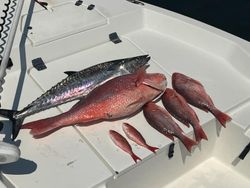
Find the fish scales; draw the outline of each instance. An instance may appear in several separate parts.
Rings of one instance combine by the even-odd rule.
[[[18,119],[19,118],[23,118],[28,116],[39,112],[59,105],[65,103],[84,97],[89,93],[95,88],[107,81],[118,76],[119,76],[135,72],[138,68],[138,65],[143,65],[139,62],[145,61],[148,56],[139,56],[135,58],[129,58],[121,60],[116,60],[99,64],[75,73],[67,77],[47,91],[26,107],[14,115],[14,118]],[[126,67],[129,61],[134,64],[134,63],[138,64],[136,65]]]
[[[20,111],[8,109],[0,109],[0,116],[7,118],[11,121],[13,126],[12,133],[12,139],[14,140],[17,136],[24,120],[26,117],[53,107],[75,100],[79,99],[83,99],[93,90],[108,81],[116,77],[137,72],[138,70],[147,68],[149,64],[150,56],[146,55],[139,56],[105,62],[88,68],[78,72],[73,71],[65,72],[68,76],[60,82],[58,83],[35,100],[21,110]]]

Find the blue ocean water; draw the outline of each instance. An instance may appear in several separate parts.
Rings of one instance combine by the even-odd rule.
[[[250,41],[250,0],[190,0],[186,1],[182,0],[142,0],[145,2],[179,13],[211,25],[223,30],[240,37],[246,40]]]

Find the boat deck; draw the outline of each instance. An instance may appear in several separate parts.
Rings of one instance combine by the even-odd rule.
[[[250,43],[222,31],[180,15],[149,5],[138,5],[122,0],[109,0],[109,2],[101,0],[84,1],[82,6],[75,6],[75,1],[61,0],[51,0],[47,1],[51,9],[46,11],[40,6],[29,1],[25,1],[23,12],[11,56],[14,65],[5,78],[4,90],[1,94],[2,107],[9,109],[16,105],[20,110],[65,77],[64,71],[77,71],[105,61],[147,54],[151,55],[150,66],[147,72],[155,72],[164,73],[168,80],[168,86],[171,87],[171,73],[180,72],[191,76],[202,83],[218,108],[235,117],[237,130],[242,136],[241,144],[247,144],[249,137],[246,133],[250,127],[245,123],[250,120],[245,113],[241,113],[243,104],[250,104]],[[144,166],[154,165],[155,161],[163,157],[167,158],[166,151],[171,141],[150,127],[140,111],[136,116],[118,121],[110,122],[106,121],[88,127],[74,126],[61,129],[43,139],[33,139],[28,130],[21,130],[16,142],[20,147],[21,153],[21,159],[15,163],[1,166],[2,178],[4,183],[11,187],[82,187],[118,187],[118,185],[110,183],[134,170]],[[145,138],[149,144],[160,148],[155,154],[131,142],[134,152],[144,160],[135,164],[131,157],[117,148],[109,138],[108,132],[111,128],[122,134],[121,122],[128,122],[135,126]],[[209,133],[209,140],[194,148],[193,153],[189,154],[178,140],[175,141],[177,153],[180,152],[183,160],[179,161],[181,167],[186,164],[186,171],[195,166],[194,159],[206,160],[206,151],[199,148],[213,148],[216,137],[216,130],[225,133],[227,129],[219,129],[212,115],[195,109],[203,126]],[[68,110],[76,102],[71,102],[58,107],[41,112],[25,119],[26,122],[52,116]],[[38,72],[32,65],[32,60],[40,56],[46,64],[47,69]],[[4,129],[0,136],[6,141],[10,141],[10,123],[4,118]],[[115,31],[123,42],[116,44],[109,40],[109,34]],[[198,172],[202,174],[202,166],[199,166],[184,178],[188,179]],[[193,137],[193,130],[179,123],[188,136]],[[250,186],[250,174],[246,174],[242,187]],[[171,183],[168,187],[179,187],[185,180]],[[21,29],[28,25],[32,26],[30,30],[25,29],[28,37],[22,35]],[[209,163],[224,165],[210,159],[203,164],[212,168]],[[202,185],[202,183],[191,182],[187,187]],[[93,11],[87,10],[88,4],[95,4]],[[25,78],[20,70],[26,66]],[[218,173],[228,169],[223,167]],[[166,187],[160,184],[154,187]],[[249,155],[246,164],[250,162]],[[215,127],[210,130],[209,126]],[[66,20],[63,24],[64,16]],[[159,163],[155,163],[160,168]],[[244,171],[244,166],[240,168]]]

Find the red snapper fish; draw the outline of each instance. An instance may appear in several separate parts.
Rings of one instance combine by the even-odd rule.
[[[185,135],[183,131],[178,125],[172,118],[171,116],[166,110],[152,102],[148,102],[143,108],[143,112],[146,119],[149,124],[158,131],[167,137],[174,141],[174,136],[180,139],[189,152],[191,152],[192,146],[196,145],[198,143]]]
[[[122,127],[124,132],[128,138],[136,143],[141,146],[144,147],[149,150],[153,152],[154,154],[159,148],[148,145],[143,137],[139,131],[131,125],[127,123],[123,123]]]
[[[189,124],[191,124],[194,129],[194,131],[195,137],[198,142],[202,139],[208,140],[208,139],[199,122],[199,120],[196,113],[195,112],[188,104],[184,98],[174,90],[169,88],[167,88],[164,93],[161,97],[163,104],[167,111],[174,117],[181,122],[189,127]]]
[[[115,144],[117,146],[123,150],[123,151],[127,153],[132,157],[135,162],[136,164],[137,162],[137,160],[141,160],[142,159],[138,157],[138,156],[133,153],[131,146],[126,139],[122,135],[117,132],[113,130],[110,130],[109,133],[110,137]]]
[[[203,86],[200,82],[180,73],[173,73],[172,78],[172,85],[175,90],[185,98],[188,103],[206,112],[211,112],[221,124],[221,125],[225,127],[227,122],[231,120],[231,117],[217,109],[209,95],[207,94]]]
[[[155,73],[150,74],[145,72],[145,70],[141,70],[136,73],[118,77],[111,80],[93,90],[87,97],[77,103],[68,111],[59,115],[52,117],[32,122],[26,124],[21,128],[27,129],[31,129],[30,133],[36,138],[42,137],[47,135],[51,133],[60,128],[72,125],[79,124],[89,123],[97,121],[109,120],[113,120],[123,118],[131,115],[139,111],[145,103],[154,99],[165,90],[167,83],[166,78],[163,74]]]

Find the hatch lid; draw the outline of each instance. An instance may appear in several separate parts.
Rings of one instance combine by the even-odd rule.
[[[81,32],[93,29],[107,24],[107,18],[102,15],[100,11],[96,8],[92,10],[88,10],[86,5],[77,6],[72,2],[68,2],[63,4],[52,7],[52,11],[46,10],[41,10],[33,13],[30,25],[30,28],[28,32],[28,37],[31,41],[34,46],[40,45],[49,42]],[[22,28],[24,27],[26,18],[27,18],[27,14],[22,17]]]

